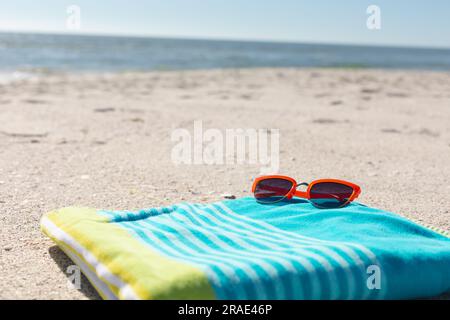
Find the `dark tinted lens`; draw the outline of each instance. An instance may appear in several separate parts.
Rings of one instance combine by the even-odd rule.
[[[288,193],[291,189],[293,185],[293,183],[287,180],[274,178],[275,179],[266,179],[259,182],[256,187],[254,193],[255,198],[260,202],[267,203],[271,203],[279,201],[285,198]]]
[[[322,183],[318,183],[312,186],[310,192],[310,201],[315,205],[321,208],[335,208],[340,207],[345,204],[353,193],[353,188],[349,186],[343,184],[330,182],[324,182]]]

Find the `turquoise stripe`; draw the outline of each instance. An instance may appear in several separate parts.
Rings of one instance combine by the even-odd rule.
[[[248,240],[246,236],[243,237],[242,234],[238,234],[227,231],[226,226],[221,226],[220,228],[206,220],[202,215],[193,213],[188,206],[181,205],[183,206],[178,206],[177,211],[172,217],[194,228],[199,228],[206,234],[213,234],[218,237],[219,237],[234,249],[238,249],[243,250],[237,254],[262,257],[269,263],[288,276],[283,279],[284,286],[286,289],[286,298],[291,299],[297,299],[303,297],[301,281],[300,283],[301,272],[305,273],[305,269],[295,261],[289,261],[286,259],[278,259],[275,257],[268,257],[267,254],[268,246],[258,244]],[[180,220],[179,215],[184,218]],[[284,260],[284,264],[279,262]],[[197,220],[202,220],[203,219],[202,223]]]
[[[233,225],[233,227],[251,231],[254,237],[267,244],[271,244],[271,255],[280,255],[282,250],[293,249],[291,260],[303,258],[312,266],[310,276],[312,276],[312,291],[309,296],[309,299],[321,299],[330,298],[330,292],[339,290],[335,288],[338,283],[337,279],[331,264],[323,255],[316,255],[308,248],[293,247],[296,245],[289,239],[277,239],[273,233],[269,235],[259,228],[259,226],[251,223],[240,221],[234,221],[228,217],[228,219],[224,220],[221,213],[215,208],[206,207],[207,213],[218,220],[216,224],[225,225]]]
[[[263,279],[267,278],[274,280],[264,285],[272,287],[272,290],[266,290],[269,297],[271,292],[275,292],[274,297],[280,299],[287,299],[287,291],[285,287],[285,282],[280,279],[280,275],[286,277],[286,273],[281,264],[274,262],[267,258],[267,255],[257,254],[243,250],[243,248],[238,246],[234,243],[229,241],[229,239],[221,235],[217,235],[206,230],[190,225],[186,225],[195,238],[196,237],[206,245],[213,249],[204,251],[204,252],[213,256],[228,257],[233,262],[245,263],[250,268],[257,268],[263,275]],[[183,224],[183,219],[178,219],[172,215],[172,221]],[[261,274],[259,274],[257,278],[261,278]]]
[[[324,241],[287,232],[283,230],[274,227],[266,223],[253,220],[239,214],[239,220],[237,220],[232,216],[237,214],[232,212],[223,202],[218,205],[213,204],[205,206],[199,205],[194,205],[198,208],[205,207],[211,210],[207,212],[214,212],[214,209],[219,210],[222,215],[226,216],[227,219],[221,220],[225,223],[229,223],[232,220],[236,220],[236,222],[243,225],[243,221],[249,221],[251,226],[256,228],[251,230],[257,233],[268,234],[283,241],[287,239],[295,242],[315,244],[322,246],[333,247],[332,251],[339,255],[336,249],[345,250],[347,254],[347,258],[350,258],[349,253],[351,253],[355,258],[351,258],[353,270],[356,265],[357,273],[352,270],[348,270],[347,275],[347,281],[350,281],[355,285],[347,290],[348,295],[339,298],[357,299],[366,298],[368,294],[375,294],[374,296],[380,293],[379,291],[375,292],[367,290],[365,282],[367,276],[363,267],[373,264],[377,264],[377,261],[373,259],[374,255],[370,250],[359,245],[347,244],[348,243]],[[330,259],[329,255],[325,252],[323,252],[324,247],[316,247],[313,249],[319,251],[321,256],[326,257],[329,261]],[[353,261],[356,257],[365,259],[358,269],[358,264]],[[357,247],[357,249],[362,255],[356,253],[354,248],[350,248],[351,245]],[[335,292],[343,292],[338,291],[337,287]],[[331,248],[325,248],[329,251]],[[336,262],[336,258],[332,260]],[[358,292],[357,288],[361,289]],[[227,211],[223,210],[224,207]]]
[[[291,256],[290,258],[291,262],[296,264],[298,274],[302,275],[301,281],[306,288],[310,290],[303,290],[306,295],[303,296],[303,298],[308,299],[317,299],[320,295],[319,290],[321,283],[326,280],[319,278],[319,275],[317,271],[322,267],[315,260],[311,260],[305,257],[297,256]],[[260,244],[259,249],[268,252],[267,249],[271,248],[269,241],[272,239],[264,239],[264,241],[258,240],[255,238],[253,241],[258,244]],[[219,226],[225,229],[230,230],[230,223],[222,223],[219,221],[213,223],[214,225]],[[204,212],[200,211],[198,216],[205,219],[211,223],[213,215],[206,216]],[[280,252],[275,252],[274,250],[270,250],[270,257],[282,255],[281,251],[286,249],[287,247],[282,248]],[[242,234],[247,229],[241,225],[240,226],[239,234]],[[265,246],[260,246],[262,242]]]
[[[218,298],[223,299],[235,298],[240,299],[313,299],[360,298],[368,292],[359,292],[356,288],[365,287],[366,276],[364,266],[370,258],[359,248],[355,249],[343,244],[295,235],[287,234],[282,230],[275,232],[265,224],[246,217],[239,218],[222,204],[218,205],[181,204],[176,206],[146,209],[135,212],[108,212],[112,220],[132,232],[151,247],[172,258],[189,262],[205,271],[213,286]],[[231,282],[234,276],[238,279],[233,290],[227,289],[225,284]],[[355,263],[359,258],[363,265]]]
[[[119,225],[133,234],[139,239],[161,254],[173,259],[184,263],[188,262],[204,271],[213,286],[217,299],[229,299],[233,298],[238,299],[247,299],[249,295],[229,285],[235,281],[228,276],[227,276],[221,268],[216,264],[201,258],[193,257],[191,256],[182,249],[178,248],[175,246],[168,246],[163,240],[165,236],[156,232],[154,237],[150,236],[148,230],[139,225],[136,221],[130,222],[123,221],[117,225]]]
[[[276,286],[274,289],[278,293],[274,296],[280,299],[285,299],[292,298],[293,294],[292,293],[291,284],[294,280],[292,274],[288,272],[293,269],[295,272],[295,267],[291,264],[290,270],[281,263],[272,258],[267,257],[267,251],[254,251],[252,247],[239,245],[236,237],[232,237],[223,234],[223,230],[219,230],[202,225],[194,224],[190,223],[189,214],[180,205],[176,212],[171,215],[172,219],[194,231],[205,236],[204,241],[211,244],[214,244],[216,248],[231,255],[230,257],[235,260],[254,261],[266,270],[269,265],[269,269],[273,269],[277,272],[277,276],[270,276],[273,281],[269,281]],[[257,260],[249,260],[249,257],[257,258]],[[279,279],[281,273],[285,279]]]
[[[168,213],[172,212],[174,209],[173,205],[169,207],[159,208],[152,208],[144,209],[137,211],[98,211],[101,213],[106,214],[111,218],[111,222],[131,221],[138,220],[146,219],[152,216],[156,216],[161,214]]]
[[[228,214],[222,210],[219,206],[206,206],[208,213],[212,214],[221,219],[222,223],[227,224],[235,222],[235,226],[246,226],[251,229],[252,234],[267,238],[269,234],[273,242],[280,242],[286,246],[294,254],[298,253],[298,245],[309,245],[306,251],[303,251],[303,255],[312,254],[316,255],[311,258],[320,263],[321,267],[317,271],[322,280],[321,283],[322,292],[320,296],[313,298],[328,299],[348,298],[344,292],[354,292],[355,281],[354,276],[345,266],[349,266],[348,262],[335,251],[326,246],[320,242],[302,239],[300,242],[293,237],[287,238],[268,230],[262,225],[254,221],[250,221],[246,220],[248,224],[244,223],[243,219],[236,221]],[[336,274],[344,271],[345,275],[343,278]],[[222,218],[226,215],[226,219]],[[276,247],[274,249],[278,251]]]
[[[193,260],[206,265],[216,265],[222,272],[226,268],[238,277],[239,283],[235,283],[236,289],[235,287],[236,292],[233,297],[237,299],[264,299],[266,292],[260,285],[261,279],[256,276],[250,277],[241,268],[237,268],[234,264],[219,258],[199,252],[199,248],[195,247],[193,248],[187,245],[185,238],[177,239],[173,239],[178,233],[169,233],[145,222],[137,222],[136,220],[135,224],[145,232],[152,230],[154,234],[158,236],[157,240],[164,244],[176,249],[178,256],[188,260]],[[227,283],[230,281],[229,276],[223,279],[224,272],[222,275],[221,281]],[[168,238],[166,234],[172,235],[172,240]],[[242,285],[243,289],[241,294],[239,291]]]
[[[222,248],[218,247],[214,248],[212,243],[205,238],[195,241],[196,234],[192,232],[193,237],[187,237],[181,236],[180,231],[183,230],[182,225],[177,225],[178,229],[164,224],[164,222],[169,223],[175,223],[171,220],[171,217],[168,218],[159,216],[149,221],[142,221],[142,223],[151,228],[155,228],[159,230],[164,231],[170,234],[174,237],[178,237],[182,244],[191,249],[190,255],[198,256],[201,255],[216,261],[220,261],[234,269],[240,270],[246,274],[246,277],[240,280],[245,284],[249,283],[253,288],[253,294],[248,298],[253,299],[263,299],[276,296],[267,286],[274,287],[273,276],[267,273],[267,271],[260,266],[260,262],[244,256],[234,255],[227,254]],[[197,233],[197,237],[201,238],[203,235]],[[279,294],[283,294],[283,291],[278,290]]]
[[[317,298],[318,294],[318,290],[320,283],[325,280],[319,279],[316,273],[320,266],[315,260],[310,260],[305,257],[297,257],[298,253],[287,255],[282,252],[286,247],[276,252],[270,249],[270,256],[271,258],[283,256],[285,260],[295,264],[296,266],[296,277],[298,278],[297,274],[299,274],[303,277],[301,282],[305,283],[305,281],[310,284],[310,290],[307,291],[311,293],[309,298]],[[259,240],[255,239],[254,242],[260,245],[258,249],[265,253],[269,252],[266,250],[274,247],[270,243],[271,239],[264,239],[264,241]],[[213,224],[229,230],[231,230],[228,223],[222,223],[218,222]],[[203,211],[199,211],[199,216],[206,218],[206,216]],[[242,234],[246,228],[242,228],[238,230],[238,234]],[[310,273],[308,273],[307,269],[304,265],[309,266]],[[208,219],[212,218],[210,215]]]
[[[450,278],[448,272],[450,260],[449,240],[393,214],[354,203],[342,209],[319,210],[308,204],[290,202],[265,206],[258,203],[252,198],[243,198],[233,201],[224,201],[209,205],[181,204],[174,206],[143,210],[135,212],[121,211],[103,213],[109,216],[110,221],[117,223],[154,250],[174,260],[190,264],[203,271],[210,281],[218,299],[250,299],[273,298],[306,299],[379,299],[383,298],[397,299],[427,297],[449,291]],[[375,265],[381,269],[381,290],[368,290],[366,283],[370,276],[366,272],[369,265]]]
[[[338,297],[334,296],[333,298],[348,299],[353,299],[364,298],[368,292],[365,281],[367,277],[364,266],[374,264],[373,260],[368,258],[366,254],[361,252],[361,246],[358,247],[361,254],[359,254],[347,244],[338,242],[325,241],[307,237],[284,231],[262,222],[254,221],[258,228],[265,233],[269,233],[275,237],[282,240],[288,239],[294,242],[301,243],[315,243],[315,245],[309,249],[318,252],[318,254],[336,266],[333,273],[345,270],[345,279],[335,275],[334,279],[340,279],[341,285],[335,287],[334,293],[339,295]],[[234,219],[233,216],[237,214],[230,211],[223,203],[216,206],[211,205],[211,207],[228,209],[221,212],[229,219]],[[239,219],[249,220],[245,217],[239,216]],[[345,257],[341,255],[343,249],[346,253]],[[367,252],[371,254],[366,248],[362,248]],[[342,262],[338,263],[336,256]],[[347,267],[342,265],[343,261]],[[335,256],[331,256],[330,252]],[[347,261],[350,260],[350,265]],[[352,267],[349,270],[348,266]]]

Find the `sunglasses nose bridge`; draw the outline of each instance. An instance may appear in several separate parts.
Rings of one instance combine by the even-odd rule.
[[[303,186],[309,187],[309,184],[305,182],[303,182],[298,184],[293,189],[292,196],[296,196],[302,198],[308,198],[307,193],[306,191],[302,191],[298,190],[298,187]]]
[[[300,186],[304,186],[308,187],[310,185],[308,183],[304,182],[297,184],[296,187],[297,188]]]
[[[292,199],[295,194],[296,194],[297,190],[297,187],[301,184],[293,184],[291,189],[287,195],[286,198],[288,199]]]

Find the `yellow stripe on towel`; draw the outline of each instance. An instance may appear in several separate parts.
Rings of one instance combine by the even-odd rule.
[[[97,213],[95,209],[81,208],[65,208],[44,215],[41,222],[42,231],[65,249],[75,253],[95,274],[102,283],[108,287],[105,291],[112,291],[119,299],[215,299],[215,294],[205,274],[194,266],[168,258],[153,250],[149,246],[135,238],[126,230],[108,221],[108,217]],[[92,283],[100,292],[99,283]],[[195,291],[191,290],[193,284],[197,287]],[[108,297],[103,291],[102,297]],[[92,277],[87,277],[93,282]]]

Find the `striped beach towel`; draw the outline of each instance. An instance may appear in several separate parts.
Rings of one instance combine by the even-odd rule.
[[[251,197],[208,204],[183,203],[171,206],[133,211],[114,211],[79,208],[66,208],[43,215],[40,228],[76,263],[104,299],[403,299],[435,296],[450,290],[450,239],[445,235],[429,229],[394,214],[355,203],[341,209],[319,210],[303,199],[269,205],[259,204]]]

